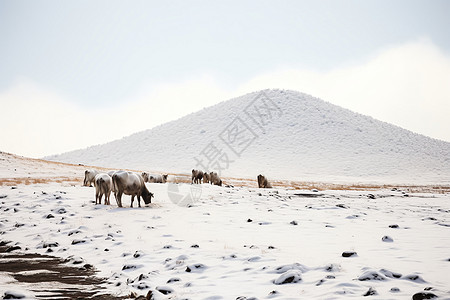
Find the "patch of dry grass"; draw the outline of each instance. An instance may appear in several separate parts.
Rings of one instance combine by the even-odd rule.
[[[3,178],[0,178],[0,186],[7,186],[24,185],[36,184],[59,183],[67,183],[78,184],[78,183],[82,184],[83,180],[83,177],[71,177],[64,176],[60,177],[46,177],[44,178],[40,177],[36,178],[28,177]]]

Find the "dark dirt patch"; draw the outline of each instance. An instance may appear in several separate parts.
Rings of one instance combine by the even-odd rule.
[[[100,286],[106,280],[95,276],[97,272],[91,265],[87,265],[80,267],[76,267],[68,266],[65,260],[57,257],[32,253],[8,252],[8,245],[0,245],[0,271],[8,273],[18,281],[25,284],[29,284],[27,289],[36,293],[36,297],[42,299],[95,299],[99,300],[108,299],[126,299],[130,297],[122,297],[111,295],[107,295],[105,288]],[[48,284],[49,289],[42,290],[42,284]],[[37,282],[41,286],[39,290],[34,287]]]

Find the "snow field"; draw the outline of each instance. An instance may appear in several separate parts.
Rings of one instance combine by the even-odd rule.
[[[109,293],[127,295],[132,291],[145,295],[149,289],[154,291],[156,299],[235,299],[239,297],[273,299],[325,298],[329,299],[360,298],[367,293],[376,293],[377,297],[385,299],[411,298],[413,294],[432,288],[429,292],[450,299],[450,291],[448,286],[450,235],[450,204],[448,195],[414,194],[406,195],[400,191],[381,190],[376,192],[331,191],[313,192],[309,191],[219,187],[201,184],[201,197],[186,207],[176,205],[169,194],[169,184],[146,184],[150,191],[155,193],[154,203],[142,208],[129,208],[130,196],[124,196],[125,208],[117,208],[113,197],[111,206],[95,205],[94,188],[56,184],[20,185],[15,189],[6,186],[0,187],[0,223],[1,239],[12,241],[24,251],[51,254],[69,259],[69,264],[93,264],[99,271],[99,276],[107,278],[106,286]],[[182,194],[190,192],[192,185],[180,183],[178,192]],[[14,284],[2,285],[0,281],[0,290],[14,290]],[[354,251],[357,255],[342,257],[344,251]]]

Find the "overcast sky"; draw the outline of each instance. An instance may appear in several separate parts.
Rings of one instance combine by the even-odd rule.
[[[45,1],[0,1],[0,123],[0,150],[33,157],[55,154],[106,142],[158,125],[227,99],[264,88],[287,88],[307,93],[327,101],[422,134],[450,142],[450,1],[337,1]]]

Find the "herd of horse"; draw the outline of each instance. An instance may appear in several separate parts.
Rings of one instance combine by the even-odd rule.
[[[100,204],[104,196],[104,205],[110,205],[110,194],[114,194],[118,207],[123,207],[122,202],[122,198],[123,194],[131,196],[131,206],[132,208],[135,197],[137,197],[139,207],[141,207],[141,196],[145,204],[150,204],[154,194],[150,192],[145,184],[146,182],[153,183],[166,183],[168,178],[168,174],[152,175],[146,172],[139,173],[128,171],[110,171],[106,173],[101,173],[94,169],[85,170],[84,186],[95,186],[95,204]],[[199,184],[203,183],[221,186],[223,183],[217,172],[205,172],[193,169],[192,171],[191,184]],[[273,188],[264,176],[260,174],[257,176],[258,188]]]

